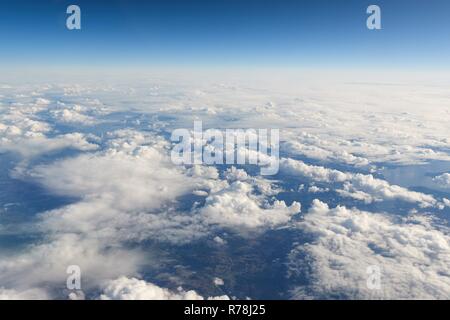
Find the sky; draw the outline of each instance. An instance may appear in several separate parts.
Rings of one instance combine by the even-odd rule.
[[[147,1],[41,1],[0,0],[0,235],[0,300],[8,298],[161,298],[210,297],[324,299],[444,299],[450,297],[450,142],[449,1],[351,0],[280,1],[271,0]],[[171,158],[173,129],[192,129],[199,119],[204,129],[280,129],[280,158],[270,158],[279,165],[279,174],[269,177],[253,166],[176,165]],[[382,8],[382,30],[372,32],[366,28],[367,6],[376,3]],[[81,6],[82,30],[66,30],[66,7],[72,3]],[[83,291],[66,291],[67,266],[80,266]],[[368,267],[379,266],[382,272],[381,292],[367,286]],[[389,71],[397,68],[408,71],[425,70],[427,77],[393,78]],[[193,66],[198,74],[159,75],[155,67],[182,70]],[[203,151],[225,151],[210,138],[194,145],[204,144]],[[129,68],[117,81],[96,67],[113,71]],[[234,67],[256,67],[256,73],[234,73]],[[296,67],[318,70],[315,78],[297,71]],[[215,67],[231,70],[229,78],[215,75]],[[356,72],[356,79],[345,74],[329,72],[339,68]],[[42,67],[44,82],[36,81],[34,69]],[[439,70],[448,78],[440,83],[432,70]],[[366,69],[380,70],[379,79]],[[60,79],[48,73],[61,70]],[[74,80],[68,71],[79,70]],[[223,279],[224,285],[216,285],[216,278]],[[13,81],[4,77],[8,73],[14,74]],[[275,66],[289,68],[278,73]],[[265,67],[275,67],[267,76]]]
[[[381,1],[351,0],[343,1],[321,0],[312,1],[240,0],[192,0],[188,1],[170,0],[138,1],[111,0],[96,1],[72,0],[22,1],[0,0],[0,66],[12,68],[19,67],[53,67],[102,66],[106,68],[160,66],[215,66],[286,67],[366,69],[446,69],[450,67],[450,21],[448,17],[450,2],[445,0],[397,0]],[[66,7],[71,4],[78,4],[81,9],[82,29],[69,31],[66,27]],[[382,30],[368,30],[366,26],[367,8],[371,3],[381,6]]]

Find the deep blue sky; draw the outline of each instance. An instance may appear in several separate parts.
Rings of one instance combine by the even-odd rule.
[[[446,0],[339,0],[290,1],[276,0],[157,0],[152,1],[120,0],[74,0],[70,1],[58,0],[0,0],[0,66],[83,66],[98,65],[111,67],[122,66],[175,66],[179,65],[208,66],[277,66],[322,68],[402,68],[407,69],[450,68],[450,1]],[[78,4],[82,11],[82,31],[70,31],[65,28],[66,9],[69,4]],[[371,4],[377,4],[381,6],[383,31],[371,31],[366,28],[366,7]]]

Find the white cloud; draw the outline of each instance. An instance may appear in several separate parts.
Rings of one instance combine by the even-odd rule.
[[[172,166],[168,160],[156,148],[144,146],[138,149],[134,155],[111,151],[106,153],[93,154],[86,154],[53,163],[49,165],[43,165],[35,168],[29,172],[31,177],[57,194],[75,196],[87,199],[104,198],[104,200],[111,199],[118,204],[118,209],[153,209],[160,208],[164,201],[168,201],[188,192],[194,187],[193,182],[189,182],[181,171]],[[121,201],[114,201],[119,197]]]
[[[89,141],[89,137],[80,133],[70,133],[68,134],[60,135],[52,138],[48,138],[42,134],[34,135],[27,134],[23,136],[11,138],[2,138],[0,141],[0,151],[15,152],[26,158],[32,157],[67,148],[83,151],[92,151],[98,149],[98,145]]]
[[[448,86],[424,84],[368,84],[352,82],[337,84],[330,81],[290,81],[290,75],[267,77],[258,75],[253,79],[231,79],[207,82],[208,77],[188,78],[176,81],[170,76],[160,84],[132,86],[131,80],[124,86],[101,83],[70,85],[40,86],[36,88],[4,86],[0,103],[0,152],[16,152],[27,158],[66,148],[74,148],[91,153],[16,172],[24,179],[32,179],[55,194],[79,198],[74,203],[40,215],[37,231],[45,231],[45,237],[25,250],[0,258],[0,284],[5,295],[10,296],[38,287],[54,289],[64,285],[66,264],[80,264],[91,286],[113,279],[126,279],[111,288],[120,297],[128,292],[132,296],[141,266],[152,261],[147,252],[130,249],[123,244],[147,240],[162,241],[165,245],[185,243],[209,236],[218,244],[227,242],[214,234],[224,228],[239,232],[244,229],[263,230],[285,226],[300,209],[300,204],[288,205],[271,197],[279,192],[270,181],[252,176],[243,170],[232,168],[221,177],[215,167],[197,166],[187,169],[173,167],[166,157],[168,145],[160,136],[129,130],[116,131],[104,137],[105,151],[99,151],[94,137],[78,133],[59,135],[53,122],[93,123],[103,111],[102,100],[115,111],[138,110],[152,115],[147,129],[171,131],[173,125],[191,128],[194,119],[201,119],[212,128],[281,128],[282,147],[289,157],[297,155],[368,172],[380,164],[399,165],[424,163],[433,160],[449,160]],[[383,263],[388,279],[383,296],[399,297],[404,292],[411,296],[440,297],[447,293],[447,234],[424,221],[397,223],[383,214],[371,214],[351,209],[322,209],[331,215],[312,213],[321,206],[317,204],[306,214],[303,226],[315,240],[303,248],[300,244],[291,254],[291,263],[302,261],[296,255],[306,252],[316,270],[311,276],[318,286],[309,288],[315,295],[330,296],[340,289],[347,296],[369,296],[357,279],[364,280],[366,264]],[[367,202],[390,200],[400,200],[426,207],[437,204],[432,196],[390,184],[374,177],[309,165],[293,159],[282,159],[282,173],[307,178],[330,190],[338,188],[341,195]],[[205,207],[196,202],[188,213],[177,208],[177,199],[193,193],[207,197]],[[54,103],[42,94],[49,89],[62,91],[69,103]],[[188,294],[180,292],[159,288],[168,296]],[[137,286],[158,291],[148,282]],[[298,298],[309,294],[296,291]],[[377,247],[383,254],[373,254]],[[164,121],[165,114],[174,120]],[[139,119],[135,124],[144,125]]]
[[[350,182],[345,182],[343,190],[338,190],[341,195],[353,197],[353,198],[363,200],[368,203],[376,201],[380,201],[394,199],[415,203],[419,203],[420,206],[425,207],[431,207],[436,205],[436,199],[431,195],[413,191],[407,189],[396,185],[392,185],[383,180],[375,178],[371,175],[354,174]]]
[[[20,103],[9,106],[4,112],[0,113],[0,152],[14,152],[19,154],[23,157],[28,158],[67,148],[75,149],[83,151],[91,151],[97,149],[97,145],[91,142],[88,135],[75,132],[60,135],[54,134],[50,137],[50,133],[55,133],[51,125],[40,118],[39,113],[49,108],[50,101],[39,97],[34,104],[24,104]]]
[[[49,299],[49,297],[47,293],[43,290],[39,289],[29,289],[22,291],[20,291],[12,289],[5,289],[0,287],[0,300],[45,300]]]
[[[76,110],[66,109],[62,109],[60,110],[56,110],[52,112],[53,115],[58,121],[66,123],[71,123],[89,125],[95,124],[96,122],[95,118],[92,117],[84,114]]]
[[[294,298],[314,297],[319,298],[339,298],[366,299],[370,298],[395,299],[407,298],[447,299],[450,293],[450,275],[447,268],[450,263],[450,238],[447,228],[434,228],[430,221],[422,216],[400,219],[396,219],[385,214],[364,212],[339,206],[331,209],[325,203],[315,200],[303,221],[298,224],[298,228],[308,237],[307,243],[296,246],[290,254],[290,275],[294,288],[292,292]],[[367,270],[368,266],[378,266],[381,270],[381,290],[371,290],[367,285]],[[296,277],[308,279],[308,284],[295,286]]]
[[[330,190],[327,188],[321,188],[317,186],[313,185],[308,188],[308,192],[311,193],[320,193],[327,192]]]
[[[205,197],[208,196],[208,192],[207,192],[203,190],[194,190],[193,193],[194,195],[199,196]]]
[[[246,171],[242,169],[237,169],[233,166],[227,170],[225,174],[226,179],[232,181],[244,181],[248,179],[249,177]]]
[[[110,147],[104,151],[93,154],[85,154],[72,158],[65,159],[51,164],[38,166],[23,173],[25,179],[32,179],[56,194],[80,198],[79,202],[42,214],[44,222],[41,226],[46,230],[52,230],[60,232],[81,232],[85,234],[95,234],[107,243],[126,241],[140,241],[150,238],[173,242],[189,241],[205,235],[206,229],[199,221],[199,217],[174,211],[177,197],[190,194],[199,187],[204,187],[211,179],[188,175],[184,170],[173,165],[165,150],[165,141],[152,135],[145,135],[132,131],[118,131],[109,142]]]
[[[63,231],[49,230],[49,235],[42,242],[29,247],[24,251],[6,256],[2,255],[0,262],[0,282],[9,288],[41,288],[44,292],[51,284],[56,287],[65,287],[67,277],[66,268],[71,265],[78,265],[82,270],[83,289],[92,289],[101,281],[127,274],[136,274],[138,267],[144,263],[142,251],[122,248],[116,242],[107,244],[102,236],[98,237],[93,234],[71,233]],[[48,290],[47,295],[54,298],[53,294]]]
[[[407,189],[396,185],[390,185],[387,181],[375,178],[370,174],[365,174],[344,172],[319,166],[308,165],[299,160],[289,159],[282,159],[280,163],[280,167],[283,173],[295,176],[301,176],[317,182],[336,183],[342,183],[344,188],[335,190],[342,196],[349,197],[369,203],[376,201],[393,200],[400,200],[413,203],[417,203],[422,207],[430,207],[438,205],[436,199],[431,195],[413,191]]]
[[[206,199],[205,206],[199,210],[200,214],[204,217],[204,221],[209,224],[217,224],[223,227],[227,227],[239,230],[266,228],[275,227],[289,222],[292,216],[300,212],[301,205],[296,201],[290,206],[286,206],[285,201],[276,201],[272,204],[265,203],[259,198],[252,194],[253,189],[252,185],[244,182],[236,181],[226,188],[216,193],[211,194]]]
[[[221,245],[226,245],[227,243],[227,241],[220,237],[219,236],[215,236],[213,240],[218,244]]]
[[[162,288],[154,284],[134,278],[122,277],[111,281],[104,287],[103,292],[100,296],[100,299],[105,300],[204,300],[204,297],[192,290],[188,291],[184,291],[181,287],[176,291],[171,291],[165,288]],[[228,296],[219,296],[217,297],[209,297],[208,300],[229,300]]]
[[[450,188],[450,173],[444,173],[440,175],[433,178],[433,181],[442,186],[448,188]]]
[[[50,104],[51,102],[50,100],[43,98],[37,98],[35,102],[36,105],[42,106],[46,106]]]
[[[92,289],[102,281],[119,277],[123,275],[134,275],[150,256],[137,250],[126,248],[125,243],[132,241],[137,242],[145,239],[152,238],[173,242],[190,240],[205,235],[201,225],[192,221],[192,217],[180,215],[171,209],[177,196],[190,193],[196,185],[196,178],[187,177],[178,169],[172,166],[168,157],[163,151],[165,146],[161,139],[156,139],[131,132],[118,132],[117,139],[113,136],[110,142],[111,147],[102,152],[69,158],[15,173],[23,179],[32,179],[56,194],[76,197],[80,200],[72,204],[41,214],[37,229],[46,235],[42,242],[16,254],[0,259],[0,284],[8,283],[8,287],[37,287],[50,284],[63,285],[67,276],[65,272],[68,265],[79,265],[83,273],[84,286]]]
[[[450,207],[450,200],[446,198],[443,198],[443,202],[445,206]]]
[[[308,158],[321,160],[334,163],[338,162],[350,165],[353,165],[358,168],[363,167],[369,167],[370,161],[363,157],[356,156],[342,149],[342,145],[346,141],[333,141],[321,139],[317,136],[305,132],[301,132],[301,134],[291,138],[284,146],[289,154],[298,155],[302,155]]]
[[[224,284],[224,283],[223,279],[217,277],[216,276],[213,280],[214,285],[219,286],[223,286]]]
[[[54,119],[58,122],[73,124],[91,125],[99,123],[98,116],[107,114],[110,111],[98,100],[86,99],[83,105],[77,104],[69,105],[65,103],[58,101],[54,107],[50,109],[50,113]]]
[[[6,282],[22,286],[39,286],[45,283],[64,284],[66,266],[74,264],[81,267],[86,286],[93,289],[103,281],[126,275],[135,275],[150,258],[137,249],[133,250],[124,248],[126,243],[138,243],[149,239],[177,244],[194,241],[214,232],[216,228],[230,228],[237,231],[263,230],[287,223],[301,208],[296,202],[288,208],[282,200],[269,204],[265,198],[276,193],[269,182],[259,177],[253,178],[248,177],[246,182],[236,181],[230,184],[225,180],[220,180],[216,168],[198,166],[188,169],[176,167],[171,163],[165,139],[155,135],[126,129],[108,134],[105,150],[64,159],[16,172],[16,177],[33,181],[40,184],[54,194],[74,197],[80,199],[73,203],[39,215],[38,230],[46,234],[45,240],[29,249],[0,261],[0,283]],[[198,189],[207,191],[206,206],[182,212],[176,210],[178,197],[189,195]],[[238,176],[243,177],[245,172],[239,171]]]
[[[338,182],[342,182],[352,179],[352,173],[345,173],[340,171],[319,166],[308,165],[301,161],[288,158],[289,159],[280,159],[280,168],[283,173],[295,176],[302,176],[317,182],[326,182],[331,183]]]

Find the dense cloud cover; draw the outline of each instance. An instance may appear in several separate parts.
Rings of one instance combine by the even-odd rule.
[[[366,212],[339,206],[331,209],[327,204],[315,199],[311,208],[297,227],[311,236],[311,241],[296,247],[290,252],[290,270],[292,278],[304,276],[314,280],[306,287],[299,286],[292,290],[293,298],[318,297],[354,298],[367,299],[431,299],[436,298],[447,299],[450,288],[450,279],[448,273],[448,266],[450,262],[450,237],[447,229],[441,230],[433,229],[429,219],[414,216],[396,220],[384,214]],[[372,266],[378,266],[382,273],[379,290],[370,290],[367,285],[368,274],[367,270]]]
[[[376,84],[287,81],[284,86],[257,80],[185,81],[168,78],[133,84],[41,84],[21,86],[0,85],[0,157],[10,166],[1,173],[7,183],[24,183],[66,202],[36,210],[23,221],[11,223],[1,219],[0,236],[28,236],[33,239],[13,250],[0,250],[0,299],[90,298],[95,299],[175,299],[247,298],[245,292],[234,292],[239,283],[225,266],[226,261],[260,265],[244,255],[242,259],[230,252],[254,245],[269,251],[279,251],[278,264],[285,266],[277,271],[289,289],[281,293],[270,292],[265,296],[297,298],[446,298],[450,293],[450,241],[446,217],[450,211],[449,174],[440,169],[422,178],[428,184],[418,185],[388,181],[384,174],[385,167],[394,168],[448,162],[450,158],[449,110],[445,86],[410,83],[393,87]],[[262,176],[250,166],[175,165],[170,158],[172,144],[168,137],[174,128],[192,129],[194,120],[202,120],[206,128],[279,128],[281,141],[280,172],[274,176]],[[82,290],[76,294],[64,289],[68,265],[79,265],[82,271]],[[381,269],[381,290],[367,288],[367,267],[374,265]],[[16,204],[0,195],[0,216],[9,217]],[[276,232],[283,232],[283,241],[276,237],[267,249],[261,242]],[[196,270],[194,258],[203,254],[207,267]],[[254,268],[249,267],[245,278],[251,279]],[[199,275],[205,282],[191,280]],[[209,253],[218,259],[209,261]],[[208,251],[198,251],[203,244]]]

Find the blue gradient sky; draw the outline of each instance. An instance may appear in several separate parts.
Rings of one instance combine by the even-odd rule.
[[[277,0],[186,0],[182,1],[170,0],[139,1],[131,0],[87,1],[83,0],[57,1],[0,0],[0,65],[12,67],[17,66],[90,66],[95,65],[111,67],[134,66],[242,66],[334,68],[399,68],[403,69],[450,68],[450,0],[390,0],[384,1],[346,0],[285,1]],[[82,11],[82,31],[70,31],[65,28],[66,9],[69,4],[78,4]],[[381,5],[383,30],[371,31],[366,28],[366,7],[371,4]]]

